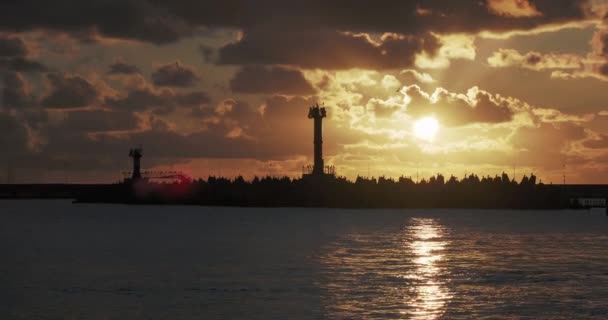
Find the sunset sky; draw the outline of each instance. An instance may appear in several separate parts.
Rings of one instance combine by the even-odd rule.
[[[562,183],[564,171],[568,183],[608,183],[608,0],[507,0],[295,1],[259,0],[193,1],[122,0],[54,1],[17,0],[0,2],[0,180],[12,175],[13,182],[116,182],[122,171],[130,170],[129,148],[141,145],[144,151],[143,168],[183,170],[194,177],[274,175],[300,176],[302,166],[312,162],[312,121],[307,118],[308,107],[317,102],[326,106],[329,115],[324,124],[324,156],[326,165],[335,165],[338,173],[353,180],[358,175],[428,177],[437,173],[461,177],[468,173],[493,176],[503,172],[520,177],[533,171],[545,183]]]

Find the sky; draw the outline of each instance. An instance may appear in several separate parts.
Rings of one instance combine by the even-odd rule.
[[[493,176],[504,172],[518,179],[533,173],[546,183],[608,183],[608,0],[481,0],[321,1],[235,0],[215,1],[101,0],[0,1],[0,165],[0,183],[70,182],[74,183],[117,182],[130,167],[129,148],[141,145],[145,170],[181,170],[193,176],[298,176],[313,157],[312,121],[307,118],[309,106],[318,103],[326,107],[329,115],[324,121],[324,157],[326,165],[334,165],[339,175],[354,179],[358,176],[417,177],[421,179],[439,173],[460,178],[470,173]]]

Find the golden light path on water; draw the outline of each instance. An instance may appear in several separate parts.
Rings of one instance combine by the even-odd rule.
[[[444,259],[443,251],[447,242],[441,240],[443,231],[433,219],[413,218],[409,230],[412,234],[413,241],[409,244],[416,258],[413,260],[417,267],[407,276],[418,281],[418,285],[416,286],[417,296],[406,302],[414,308],[410,313],[413,319],[437,319],[444,313],[447,301],[452,297],[444,283],[439,279],[442,271],[437,264],[440,260]]]
[[[448,286],[449,277],[445,257],[445,249],[449,242],[446,229],[434,218],[409,218],[402,227],[392,232],[378,230],[361,234],[355,232],[330,244],[321,260],[323,266],[326,295],[324,301],[327,317],[341,319],[438,319],[442,317],[452,296]]]

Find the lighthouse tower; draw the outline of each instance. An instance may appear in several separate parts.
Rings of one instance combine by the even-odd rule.
[[[130,156],[133,160],[133,161],[132,181],[138,180],[142,178],[141,171],[141,167],[142,149],[140,148],[131,148],[129,154],[129,158]]]
[[[317,176],[334,175],[335,167],[325,167],[323,157],[323,137],[322,124],[323,118],[327,117],[327,113],[325,108],[315,104],[309,108],[308,118],[314,120],[314,138],[313,142],[314,146],[314,163],[312,168],[309,166],[304,168],[304,172],[305,176]]]

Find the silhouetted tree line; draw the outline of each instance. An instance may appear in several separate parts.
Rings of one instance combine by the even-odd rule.
[[[100,189],[81,196],[79,201],[163,204],[189,204],[217,206],[305,207],[374,208],[503,208],[524,209],[563,208],[568,207],[569,201],[556,186],[549,186],[536,182],[536,176],[525,177],[519,182],[515,182],[504,173],[500,176],[492,177],[482,177],[472,174],[462,179],[451,176],[448,180],[442,175],[437,175],[417,183],[409,177],[402,177],[395,179],[382,177],[376,178],[357,177],[354,182],[341,177],[310,177],[299,179],[268,177],[258,178],[248,181],[241,177],[231,179],[220,177],[210,177],[206,180],[200,179],[189,182],[163,183],[154,183],[140,181],[100,187]]]

